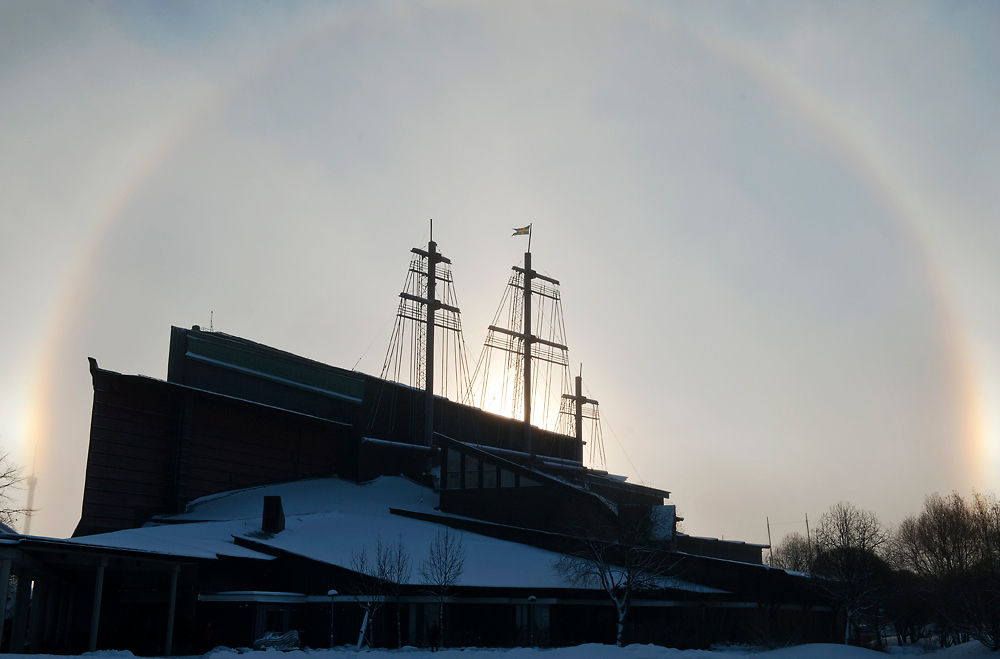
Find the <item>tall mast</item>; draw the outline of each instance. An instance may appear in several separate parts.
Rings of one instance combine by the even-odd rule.
[[[548,301],[553,305],[548,314],[542,306],[541,318],[552,319],[561,317],[559,281],[539,273],[532,268],[530,246],[531,234],[529,226],[515,230],[513,235],[528,235],[530,245],[524,255],[523,267],[515,266],[502,302],[492,325],[488,325],[488,332],[480,365],[486,364],[483,377],[483,389],[485,398],[487,374],[490,370],[488,356],[490,349],[500,349],[515,356],[508,358],[507,367],[520,370],[521,398],[514,401],[514,410],[519,400],[523,406],[523,443],[517,447],[534,459],[537,449],[532,442],[533,362],[540,360],[556,367],[569,368],[568,346],[550,339],[563,337],[561,331],[553,331],[549,339],[533,335],[533,308],[536,298],[544,305]],[[499,326],[502,310],[506,302],[510,303],[509,311],[510,327]],[[520,327],[513,322],[520,312]],[[543,367],[541,377],[546,377],[546,371]],[[552,377],[550,367],[547,376]],[[512,293],[517,289],[522,289],[516,294]],[[553,328],[561,324],[561,319]]]
[[[531,252],[525,252],[524,268],[514,267],[513,270],[522,274],[523,292],[523,308],[522,312],[523,324],[522,332],[518,333],[491,325],[488,330],[497,331],[522,339],[523,345],[523,399],[526,451],[534,458],[535,452],[531,439],[531,379],[532,345],[538,343],[563,352],[568,351],[568,346],[537,337],[532,334],[532,282],[536,279],[542,280],[559,287],[559,281],[536,272],[531,268]],[[551,298],[554,294],[543,291],[540,294]],[[556,361],[549,357],[541,356],[546,361]],[[561,359],[558,363],[562,364]]]
[[[434,359],[434,334],[436,305],[439,304],[435,297],[436,266],[439,255],[436,250],[436,244],[433,240],[433,224],[431,219],[430,234],[427,250],[428,254],[427,275],[426,336],[425,398],[424,413],[425,424],[424,433],[424,445],[428,447],[433,446],[433,425]]]
[[[444,310],[457,315],[461,311],[456,307],[445,304],[436,299],[437,263],[451,264],[451,260],[437,252],[437,246],[433,239],[433,225],[431,219],[431,232],[426,251],[418,248],[412,248],[411,252],[426,259],[426,271],[418,273],[426,276],[426,297],[422,298],[406,292],[400,293],[401,298],[423,305],[425,309],[425,389],[424,412],[424,446],[433,446],[434,420],[434,355],[436,316],[436,310]],[[456,321],[442,325],[447,329],[461,331]]]
[[[534,273],[531,267],[530,245],[524,256],[523,291],[523,362],[523,374],[524,414],[525,436],[527,451],[534,460],[535,454],[532,446],[531,435],[531,347],[533,337],[531,333],[531,284]]]

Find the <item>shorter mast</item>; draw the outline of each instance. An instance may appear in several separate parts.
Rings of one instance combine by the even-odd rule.
[[[588,403],[595,406],[599,405],[598,401],[584,396],[582,392],[582,363],[581,365],[581,374],[575,377],[575,395],[563,394],[562,399],[570,401],[574,408],[573,413],[575,424],[575,435],[579,443],[579,454],[578,459],[583,463],[583,448],[584,444],[583,433],[583,421],[584,417],[583,406]],[[586,418],[596,418],[593,415]]]

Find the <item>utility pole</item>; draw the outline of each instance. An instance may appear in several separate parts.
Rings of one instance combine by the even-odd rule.
[[[769,517],[766,517],[768,538],[769,558],[769,565],[773,568],[773,548],[771,540],[771,535],[769,523]]]
[[[812,551],[810,531],[809,526],[808,513],[805,513],[805,522],[807,533],[807,544],[808,558],[811,564],[812,556]]]

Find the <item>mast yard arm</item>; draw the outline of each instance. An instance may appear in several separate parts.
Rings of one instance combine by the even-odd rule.
[[[426,305],[431,303],[429,300],[403,292],[401,292],[398,297]],[[455,313],[460,313],[459,308],[445,304],[436,300],[433,303],[435,309],[443,309]]]
[[[537,278],[551,283],[558,286],[561,283],[557,280],[538,273],[532,269],[530,273],[531,278]],[[526,272],[525,269],[517,266],[513,266],[512,269],[517,272],[524,274]]]
[[[529,335],[529,340],[533,343],[538,343],[562,350],[568,350],[567,346]],[[489,330],[499,332],[516,338],[525,339],[524,334],[500,327],[492,325],[488,327]]]

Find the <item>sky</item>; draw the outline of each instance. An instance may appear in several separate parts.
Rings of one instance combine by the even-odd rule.
[[[670,492],[690,534],[765,543],[804,528],[840,499],[875,511],[890,525],[919,510],[926,494],[1000,490],[1000,74],[1000,5],[989,2],[266,2],[5,2],[0,5],[0,441],[12,461],[38,476],[32,533],[67,537],[80,517],[93,392],[87,358],[110,370],[165,378],[170,326],[203,325],[334,365],[380,372],[412,247],[426,244],[430,217],[439,249],[451,259],[470,359],[474,364],[508,277],[527,246],[511,229],[531,223],[533,267],[561,281],[567,341],[574,370],[583,364],[586,392],[601,402],[608,470]]]

